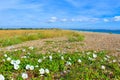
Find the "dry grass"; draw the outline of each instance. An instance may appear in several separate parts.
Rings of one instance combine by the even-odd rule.
[[[73,36],[74,37],[81,37],[80,33],[72,31],[66,30],[58,30],[52,29],[54,30],[0,30],[0,45],[3,46],[7,46],[20,43],[26,41],[34,40],[41,39],[51,38],[60,37],[70,37],[73,41],[74,40],[77,40],[75,39],[74,39],[71,38]]]
[[[43,34],[47,37],[59,37],[69,35],[73,35],[75,32],[70,31],[66,30],[0,30],[0,38],[6,38],[10,37],[23,35],[30,34],[39,34],[37,33]]]

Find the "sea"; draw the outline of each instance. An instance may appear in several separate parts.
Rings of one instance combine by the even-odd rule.
[[[102,29],[70,29],[72,30],[79,31],[92,32],[107,33],[112,34],[120,34],[120,30],[114,30]]]

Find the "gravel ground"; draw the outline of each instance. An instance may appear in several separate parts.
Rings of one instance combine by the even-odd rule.
[[[44,53],[47,51],[51,51],[66,52],[84,51],[91,50],[97,50],[95,51],[105,50],[110,51],[108,52],[113,54],[111,55],[120,56],[120,35],[116,34],[99,33],[85,32],[79,32],[84,35],[85,35],[85,40],[81,42],[69,42],[68,43],[67,38],[64,37],[60,38],[47,39],[37,40],[25,42],[21,44],[18,44],[16,45],[3,48],[0,50],[7,50],[20,48],[24,46],[33,46],[38,48],[42,50],[39,52]]]
[[[81,34],[84,34],[86,39],[85,38],[85,42],[84,40],[85,44],[84,49],[88,49],[89,51],[89,49],[94,50],[107,50],[114,54],[115,52],[115,55],[120,55],[120,35],[118,34],[114,34],[100,33],[96,33],[88,32],[90,33],[87,32],[85,32]]]

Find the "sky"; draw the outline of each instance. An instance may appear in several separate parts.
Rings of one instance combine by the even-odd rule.
[[[120,0],[0,0],[0,28],[56,28],[73,29],[120,29]]]

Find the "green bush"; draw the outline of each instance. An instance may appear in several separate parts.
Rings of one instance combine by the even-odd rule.
[[[84,40],[84,36],[82,35],[79,35],[75,36],[70,36],[68,39],[68,41],[72,42],[76,42],[83,41]]]

